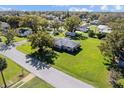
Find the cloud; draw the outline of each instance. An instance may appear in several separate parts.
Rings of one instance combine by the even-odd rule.
[[[0,11],[11,11],[13,9],[10,8],[0,7]]]
[[[82,8],[72,7],[68,9],[70,10],[68,11],[83,11],[87,12],[91,12],[94,11],[86,8]]]
[[[116,5],[115,8],[115,10],[121,10],[123,7],[120,5]]]
[[[96,5],[91,5],[90,8],[94,8],[95,6]]]
[[[104,5],[99,8],[103,11],[107,11],[108,10],[108,6],[106,5]]]

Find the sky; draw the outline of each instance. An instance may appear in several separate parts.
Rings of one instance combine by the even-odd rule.
[[[80,11],[95,12],[124,12],[124,5],[0,5],[0,11],[10,11],[14,10],[25,11]]]

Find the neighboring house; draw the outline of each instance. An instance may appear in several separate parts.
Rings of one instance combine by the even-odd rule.
[[[69,52],[74,52],[80,49],[80,43],[79,42],[75,42],[71,40],[68,38],[55,38],[54,42],[55,40],[54,45],[54,47],[60,50],[65,50]]]
[[[124,68],[124,50],[122,50],[121,52],[120,50],[119,56],[115,58],[115,59],[119,66]]]
[[[87,19],[85,18],[83,19],[81,20],[83,21],[87,21]]]
[[[109,33],[113,30],[111,28],[105,25],[100,25],[99,24],[98,29],[99,32]]]
[[[72,36],[70,37],[76,36],[76,33],[74,32],[69,32],[69,31],[64,34],[67,36]]]
[[[99,20],[94,20],[89,23],[92,25],[98,25],[99,24]]]
[[[89,29],[89,24],[84,24],[80,26],[78,30],[80,31],[87,32]]]
[[[9,31],[10,25],[8,23],[4,22],[0,22],[0,29],[3,33],[3,34],[7,33],[8,29]]]
[[[53,31],[53,28],[49,26],[46,28],[44,28],[48,31]]]
[[[124,68],[124,61],[120,60],[118,64],[120,67]]]
[[[17,31],[18,36],[26,37],[27,36],[31,34],[32,34],[32,29],[28,28],[19,28]]]

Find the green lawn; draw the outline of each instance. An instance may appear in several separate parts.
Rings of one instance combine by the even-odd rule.
[[[24,52],[22,53],[28,54],[32,53],[36,50],[34,49],[32,49],[30,45],[30,42],[28,42],[20,46],[17,46],[16,49],[19,49],[17,50]]]
[[[20,87],[23,88],[52,88],[52,86],[44,81],[40,79],[35,77],[36,78],[34,78],[26,83],[22,86]]]
[[[76,31],[77,34],[82,34],[83,36],[88,37],[88,33],[86,32]]]
[[[58,57],[55,61],[55,65],[52,65],[56,68],[77,78],[81,80],[91,84],[95,86],[96,87],[111,87],[111,85],[109,83],[109,74],[108,69],[107,71],[105,64],[104,66],[105,61],[99,50],[97,46],[100,44],[100,40],[92,38],[88,38],[90,39],[83,40],[79,40],[79,43],[80,41],[82,47],[82,51],[79,52],[76,56],[72,55],[69,54],[64,52],[62,53],[58,53],[59,56]],[[18,46],[17,49],[27,54],[32,52],[32,51],[31,47],[29,43],[27,43],[21,46]]]
[[[26,40],[26,38],[22,37],[14,37],[15,42],[20,42],[18,41]]]
[[[110,87],[108,80],[109,78],[109,73],[106,68],[104,64],[103,63],[105,62],[102,55],[101,54],[97,46],[100,44],[100,41],[97,39],[90,38],[90,39],[79,41],[81,42],[82,50],[80,53],[75,56],[65,53],[58,53],[59,55],[58,59],[55,62],[55,66],[53,66],[79,79],[87,82],[97,87]]]
[[[4,36],[0,36],[0,37],[2,40],[2,42],[5,42],[6,38]]]
[[[15,35],[14,40],[14,42],[18,42],[26,39],[27,38],[21,37],[16,37]],[[0,37],[2,40],[2,42],[5,42],[6,38],[4,36],[0,36]]]
[[[8,66],[7,69],[5,69],[3,73],[5,77],[5,79],[8,85],[16,83],[17,81],[21,79],[19,76],[21,73],[22,68],[15,63],[11,60],[8,58],[6,59],[7,61]],[[3,85],[3,80],[2,82],[1,73],[0,75],[0,86]],[[25,69],[24,71],[25,77],[28,73]],[[0,57],[5,57],[1,55],[0,55]]]

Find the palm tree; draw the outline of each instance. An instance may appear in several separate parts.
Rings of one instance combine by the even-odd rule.
[[[6,89],[7,85],[5,81],[4,75],[3,74],[3,70],[7,68],[7,66],[6,59],[1,57],[0,58],[0,72],[3,80],[4,86]]]

